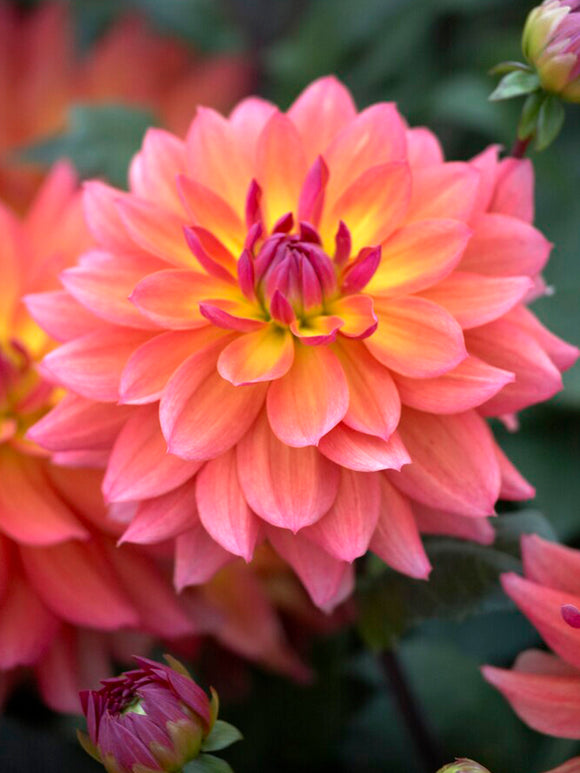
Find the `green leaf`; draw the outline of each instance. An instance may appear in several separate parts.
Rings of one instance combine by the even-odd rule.
[[[524,103],[518,124],[517,135],[520,140],[524,140],[531,136],[535,133],[539,111],[546,97],[545,92],[539,91],[529,95]]]
[[[230,765],[225,761],[212,755],[206,754],[202,754],[183,768],[183,773],[234,773]]]
[[[539,79],[536,73],[525,71],[517,70],[510,72],[504,76],[496,88],[489,97],[489,101],[496,101],[508,99],[530,93],[538,89],[540,85]]]
[[[434,538],[425,541],[433,569],[428,582],[412,579],[388,569],[379,576],[372,577],[363,582],[359,591],[359,629],[368,646],[374,649],[390,647],[410,627],[428,619],[443,618],[459,620],[471,615],[510,608],[511,602],[503,593],[499,580],[501,572],[522,570],[519,555],[519,539],[522,534],[538,531],[551,540],[555,535],[541,514],[532,511],[528,513],[508,514],[497,518],[496,523],[497,540],[493,546],[484,546],[448,538]]]
[[[243,736],[237,728],[230,724],[218,719],[215,723],[211,732],[204,741],[201,748],[203,752],[212,751],[217,751],[225,748],[238,741],[242,740]]]
[[[50,165],[60,158],[65,157],[69,158],[77,168],[82,177],[103,176],[113,184],[122,187],[126,185],[127,171],[130,160],[140,147],[143,136],[148,127],[156,123],[153,114],[147,111],[116,104],[108,104],[93,106],[79,104],[72,107],[69,112],[68,126],[64,133],[56,136],[24,149],[20,154],[25,160],[44,165]]]
[[[528,65],[517,61],[506,61],[497,64],[489,70],[489,75],[503,75],[515,71],[532,72],[532,68]]]
[[[559,98],[552,95],[545,99],[540,108],[537,120],[536,137],[536,150],[542,150],[548,147],[560,133],[564,122],[565,114],[564,108]]]

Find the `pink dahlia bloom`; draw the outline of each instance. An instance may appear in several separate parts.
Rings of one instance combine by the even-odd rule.
[[[76,469],[53,466],[45,451],[24,437],[29,426],[56,404],[59,393],[36,373],[35,364],[54,344],[30,317],[21,299],[27,292],[58,288],[57,274],[91,243],[84,224],[75,175],[66,164],[53,169],[24,220],[0,204],[2,239],[0,250],[0,502],[0,700],[20,667],[33,668],[44,701],[59,711],[78,711],[78,690],[94,685],[111,670],[110,661],[126,661],[133,651],[147,652],[154,637],[191,643],[209,635],[242,656],[302,678],[307,672],[285,639],[279,611],[295,590],[285,579],[289,569],[279,565],[268,571],[232,565],[212,583],[178,600],[157,556],[131,545],[116,546],[125,526],[108,518],[101,494],[102,471],[82,468],[85,463],[95,461],[95,452],[76,458]],[[268,589],[268,577],[287,590],[281,600]],[[93,429],[76,423],[76,438],[86,437]],[[58,296],[66,304],[65,293],[56,289],[47,297]],[[120,414],[116,420],[118,430],[128,416]],[[238,593],[244,593],[248,606],[240,605]],[[251,637],[251,622],[259,621],[259,627]],[[76,316],[76,324],[83,326],[83,314]],[[231,592],[223,586],[232,583]]]
[[[193,105],[212,104],[218,109],[229,109],[248,89],[252,78],[250,65],[243,57],[227,55],[202,57],[179,41],[152,31],[139,17],[129,16],[117,21],[81,60],[77,54],[70,12],[64,2],[43,2],[35,10],[23,13],[10,3],[0,3],[0,104],[12,106],[0,112],[0,154],[6,156],[20,147],[43,139],[64,129],[68,110],[74,102],[92,103],[118,102],[152,110],[163,125],[178,133],[186,131]],[[23,209],[27,206],[40,174],[5,156],[0,161],[0,197]]]
[[[522,550],[525,578],[510,572],[502,576],[504,590],[537,629],[544,640],[555,654],[537,650],[527,650],[517,658],[512,671],[488,666],[483,667],[484,677],[502,692],[520,718],[534,729],[547,734],[570,739],[580,739],[580,611],[580,551],[546,541],[536,535],[522,537]],[[580,770],[579,760],[569,762],[564,771]]]
[[[43,360],[43,376],[70,390],[64,401],[28,434],[70,465],[93,457],[106,467],[103,489],[106,501],[135,508],[123,541],[142,543],[176,540],[175,585],[180,588],[207,581],[217,569],[239,555],[249,562],[257,544],[267,540],[298,574],[316,604],[327,610],[351,592],[353,560],[370,549],[396,569],[423,579],[431,569],[419,533],[439,533],[490,541],[494,533],[486,520],[499,497],[524,500],[534,493],[499,450],[483,417],[511,415],[561,389],[560,370],[573,364],[578,351],[551,335],[523,305],[547,259],[551,245],[532,225],[532,173],[528,162],[499,161],[493,147],[471,163],[445,163],[436,138],[424,129],[409,130],[392,104],[377,104],[358,114],[348,91],[331,77],[311,85],[285,114],[257,97],[242,101],[227,119],[208,109],[199,109],[184,143],[167,132],[151,129],[131,166],[129,194],[93,181],[85,188],[86,219],[98,245],[62,275],[64,292],[29,298],[31,314],[63,344]]]

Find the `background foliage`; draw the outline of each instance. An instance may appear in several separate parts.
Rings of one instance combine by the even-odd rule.
[[[519,104],[487,102],[495,82],[485,73],[498,61],[519,58],[519,35],[529,6],[524,0],[275,0],[71,0],[76,18],[79,47],[88,47],[120,10],[137,7],[160,29],[174,33],[203,51],[245,50],[258,66],[257,91],[285,107],[314,77],[334,71],[351,87],[360,107],[377,100],[395,100],[411,124],[427,124],[439,134],[449,158],[465,159],[494,141],[509,147],[514,136]],[[580,367],[566,378],[567,390],[546,406],[526,411],[516,435],[498,428],[501,444],[538,491],[535,506],[552,524],[547,524],[537,512],[501,516],[494,549],[459,548],[450,540],[431,540],[429,548],[439,561],[430,590],[368,562],[365,581],[361,584],[362,634],[373,645],[399,640],[402,661],[446,759],[463,754],[482,761],[494,773],[538,773],[579,752],[575,743],[545,738],[525,728],[500,696],[479,677],[479,664],[510,665],[518,651],[538,642],[534,631],[498,591],[497,576],[501,570],[518,569],[517,533],[534,529],[580,547]],[[272,770],[309,772],[331,770],[340,773],[408,773],[421,768],[376,658],[366,649],[359,634],[349,630],[318,642],[311,653],[317,677],[308,688],[256,671],[249,676],[234,660],[223,661],[218,673],[208,652],[198,676],[211,678],[223,697],[223,716],[243,729],[246,740],[226,755],[238,773]],[[537,313],[555,332],[578,344],[580,340],[580,154],[580,109],[569,109],[565,129],[555,145],[537,158],[537,223],[556,246],[545,277],[556,294],[535,304]],[[30,694],[19,693],[10,703],[0,730],[0,766],[4,773],[99,769],[75,748],[69,725],[45,712]],[[107,174],[117,182],[124,179],[127,160],[138,145],[147,118],[142,114],[127,115],[108,107],[96,110],[76,109],[67,134],[30,150],[35,158],[48,161],[61,153],[72,155],[84,175]]]

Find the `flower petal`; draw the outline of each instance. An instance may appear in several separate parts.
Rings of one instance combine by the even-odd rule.
[[[422,168],[418,168],[413,171],[413,192],[407,215],[407,221],[422,220],[432,218],[446,218],[463,221],[469,220],[476,200],[480,178],[479,171],[466,163],[453,162],[433,165]]]
[[[198,518],[195,497],[195,479],[192,477],[183,484],[160,496],[146,500],[140,503],[128,527],[119,541],[119,545],[125,542],[141,544],[155,544],[178,536],[194,526],[197,522]]]
[[[408,160],[412,167],[420,169],[430,166],[444,163],[444,155],[439,141],[435,135],[428,129],[424,127],[414,127],[406,131],[407,147]]]
[[[239,481],[249,506],[262,518],[272,524],[295,532],[304,527],[317,521],[332,505],[338,489],[339,477],[338,469],[313,447],[293,448],[280,441],[271,431],[266,416],[262,414],[252,428],[238,444],[237,453]]]
[[[201,585],[207,582],[226,564],[232,560],[233,556],[214,541],[207,533],[201,523],[198,521],[191,529],[179,535],[176,539],[175,570],[174,581],[176,589],[179,593],[188,586]]]
[[[217,366],[218,371],[222,377],[236,386],[262,381],[269,381],[281,378],[287,374],[291,367],[294,359],[294,344],[292,335],[289,331],[274,324],[270,324],[257,331],[248,333],[240,336],[226,346],[219,355]]]
[[[177,175],[183,172],[185,167],[185,145],[178,137],[162,129],[154,128],[149,128],[144,135],[142,146],[140,151],[134,158],[129,171],[129,177],[132,191],[139,197],[153,201],[159,201],[162,206],[177,213],[181,212],[181,203],[177,192],[176,179]]]
[[[0,651],[0,669],[7,671],[18,666],[33,666],[50,645],[57,632],[58,622],[42,603],[26,581],[18,575],[13,575],[9,589],[0,606],[0,640],[2,644]]]
[[[429,534],[447,536],[476,542],[483,545],[492,545],[495,539],[495,531],[489,519],[466,517],[430,508],[413,501],[412,509],[418,529],[423,534]]]
[[[393,432],[387,441],[375,436],[359,432],[342,423],[340,423],[319,441],[318,449],[322,454],[337,464],[350,469],[363,472],[390,469],[400,470],[403,465],[408,464],[411,460],[397,433]]]
[[[455,319],[439,306],[421,298],[411,296],[395,299],[375,299],[375,312],[379,320],[378,328],[371,337],[364,339],[364,343],[375,358],[384,365],[403,375],[416,378],[425,378],[439,376],[457,366],[467,355],[461,329]]]
[[[267,414],[273,431],[282,442],[294,447],[314,445],[344,417],[348,407],[348,388],[346,378],[339,360],[328,347],[308,347],[296,345],[293,365],[285,376],[271,384],[267,396]]]
[[[474,411],[442,417],[430,414],[417,412],[407,408],[403,410],[399,431],[402,439],[411,457],[412,463],[397,473],[387,472],[389,480],[398,488],[410,497],[431,507],[466,516],[484,516],[492,514],[499,494],[500,484],[499,468],[495,453],[493,437],[486,423]]]
[[[517,159],[508,157],[503,159],[499,162],[495,189],[490,206],[490,211],[512,216],[531,224],[534,218],[534,171],[532,163],[529,159]]]
[[[99,324],[98,320],[65,291],[55,291],[28,295],[23,298],[24,303],[34,321],[53,338],[60,342],[65,342],[92,332]]]
[[[339,317],[343,323],[340,327],[340,334],[349,338],[363,338],[368,336],[374,332],[378,323],[374,310],[372,299],[367,295],[349,295],[338,299],[328,306],[331,314]]]
[[[529,534],[522,537],[521,544],[525,575],[528,579],[545,586],[580,596],[580,551],[572,548],[547,541],[535,534]]]

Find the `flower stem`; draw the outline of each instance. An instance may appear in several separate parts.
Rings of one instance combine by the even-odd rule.
[[[388,650],[380,654],[379,658],[382,668],[390,683],[401,716],[413,741],[414,747],[418,756],[421,760],[425,773],[433,773],[444,763],[439,746],[432,734],[419,704],[412,691],[401,663],[394,650]]]
[[[532,138],[531,134],[529,137],[523,140],[518,138],[514,143],[512,147],[509,155],[513,158],[520,159],[524,158],[525,155]]]

